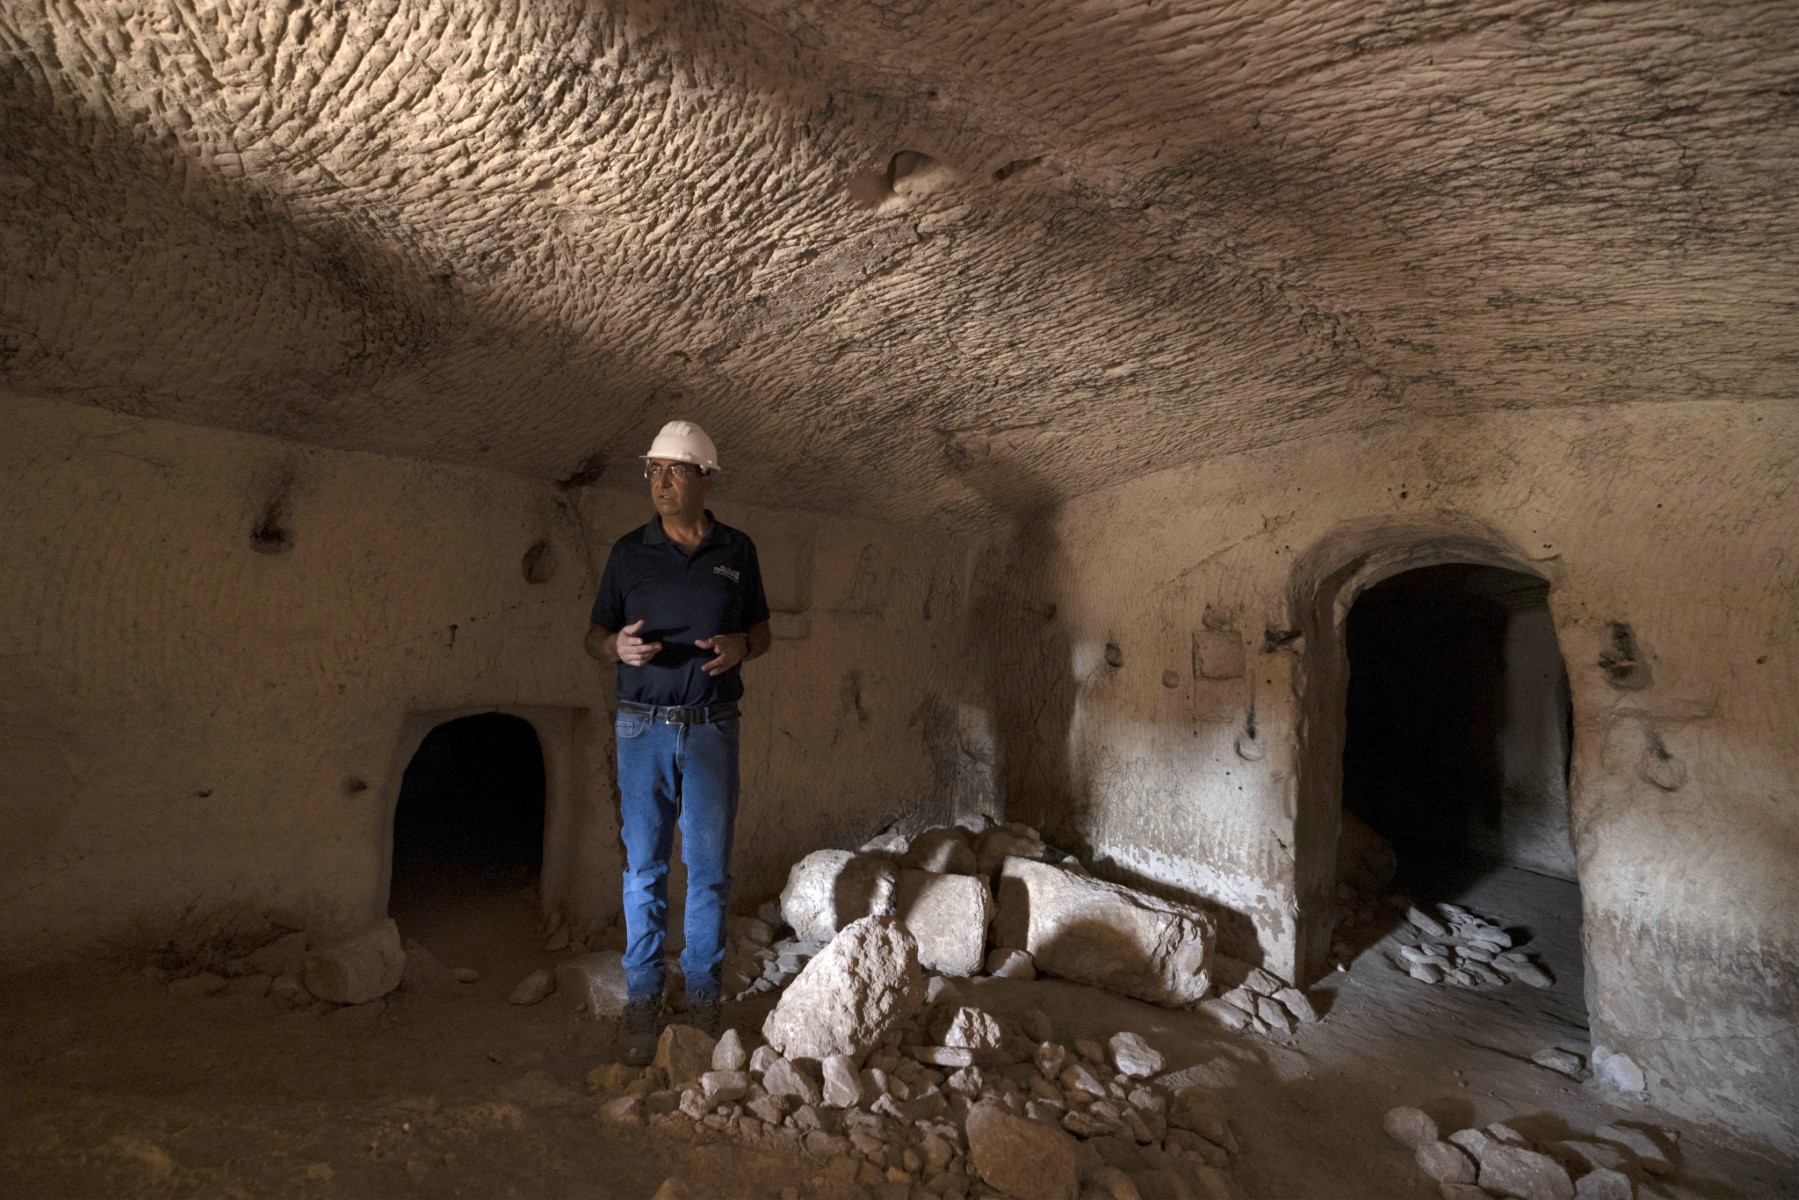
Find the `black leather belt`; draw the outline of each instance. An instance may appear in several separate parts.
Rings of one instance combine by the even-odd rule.
[[[653,721],[679,725],[706,724],[740,716],[737,703],[723,703],[706,706],[659,706],[619,700],[617,711],[647,716]]]

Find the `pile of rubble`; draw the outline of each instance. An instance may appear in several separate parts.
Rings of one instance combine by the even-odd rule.
[[[774,989],[848,924],[871,915],[897,918],[911,932],[923,967],[946,976],[995,975],[1030,978],[1041,972],[1172,1007],[1191,1007],[1209,995],[1216,925],[1208,912],[1093,878],[1076,859],[1046,844],[1034,829],[1020,824],[989,825],[983,817],[959,825],[933,827],[911,837],[889,832],[855,851],[820,850],[795,863],[779,901],[759,913],[762,926],[786,925],[794,936],[786,943],[762,939],[763,929],[744,929],[733,937],[726,964],[727,995],[741,996]]]
[[[601,1108],[606,1119],[634,1124],[690,1122],[748,1143],[802,1152],[843,1172],[845,1183],[902,1196],[920,1187],[936,1196],[1074,1197],[1092,1193],[1120,1200],[1175,1193],[1220,1199],[1238,1194],[1225,1169],[1237,1145],[1228,1123],[1204,1088],[1167,1089],[1154,1080],[1165,1068],[1162,1055],[1135,1033],[1117,1033],[1106,1047],[1083,1039],[1064,1045],[1039,1009],[1015,1018],[968,1003],[953,981],[921,969],[918,939],[893,916],[873,915],[849,923],[803,968],[766,1020],[753,1052],[735,1029],[716,1041],[683,1024],[665,1028],[654,1065],[640,1073],[614,1063],[595,1069],[589,1083],[613,1096]]]
[[[1241,982],[1223,991],[1219,996],[1201,1003],[1200,1010],[1224,1028],[1235,1031],[1252,1031],[1263,1035],[1292,1033],[1296,1025],[1319,1021],[1319,1015],[1309,996],[1261,968],[1251,968],[1219,956],[1221,983],[1233,977],[1241,978]]]
[[[1645,1125],[1610,1125],[1599,1128],[1590,1138],[1565,1138],[1534,1145],[1510,1125],[1500,1122],[1441,1135],[1435,1120],[1417,1108],[1401,1107],[1390,1110],[1382,1121],[1389,1136],[1413,1152],[1418,1168],[1439,1185],[1444,1200],[1483,1200],[1487,1197],[1510,1197],[1521,1200],[1634,1200],[1644,1175],[1665,1176],[1675,1171],[1670,1151],[1678,1139],[1672,1132]]]
[[[1512,937],[1501,926],[1456,904],[1439,904],[1437,915],[1412,905],[1404,914],[1408,925],[1422,941],[1398,945],[1395,966],[1420,982],[1469,988],[1498,987],[1514,981],[1538,988],[1552,987],[1554,981],[1549,972],[1522,949],[1514,948]]]
[[[448,968],[415,941],[403,944],[395,921],[386,918],[336,939],[313,946],[306,932],[288,932],[213,971],[203,971],[167,980],[167,972],[154,967],[145,969],[146,978],[166,980],[172,994],[194,997],[219,995],[268,997],[295,1007],[317,1006],[321,1011],[336,1007],[366,1005],[404,985],[413,992],[449,988],[480,979],[474,968]]]

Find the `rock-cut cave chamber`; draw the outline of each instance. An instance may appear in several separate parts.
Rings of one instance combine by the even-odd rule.
[[[1785,4],[1053,3],[1046,6],[392,0],[382,5],[35,2],[0,11],[0,936],[15,1020],[1,1038],[0,1190],[21,1194],[568,1194],[599,1178],[603,1194],[1460,1196],[1777,1194],[1799,1170],[1799,495],[1796,24]],[[614,675],[582,649],[608,547],[651,516],[637,457],[672,418],[704,425],[721,453],[711,506],[757,541],[774,645],[746,667],[727,1014],[749,1048],[853,919],[910,928],[934,997],[855,1057],[879,1087],[846,1104],[770,1099],[768,1056],[724,1099],[614,1070],[601,968],[623,945]],[[374,998],[307,976],[341,938],[379,929],[396,947]],[[1071,896],[1123,906],[1116,941],[1048,921]],[[986,904],[927,919],[931,889],[961,873]],[[801,920],[791,879],[825,861],[838,873]],[[1007,1159],[983,1140],[1006,1121],[1050,1149]],[[1132,921],[1185,931],[1161,950],[1130,949]]]

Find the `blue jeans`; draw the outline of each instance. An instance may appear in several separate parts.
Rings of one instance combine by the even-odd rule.
[[[674,829],[678,819],[688,875],[682,965],[688,996],[719,995],[731,882],[730,861],[739,791],[739,721],[736,717],[707,724],[679,725],[651,721],[646,715],[620,712],[615,721],[622,835],[626,856],[623,896],[627,941],[623,962],[630,997],[660,996],[664,985],[663,955],[668,919],[667,884]]]

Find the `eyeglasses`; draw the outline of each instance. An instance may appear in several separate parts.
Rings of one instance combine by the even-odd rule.
[[[644,479],[653,481],[665,473],[673,479],[688,480],[700,475],[700,468],[694,465],[685,463],[672,463],[666,464],[646,463],[643,472]]]

